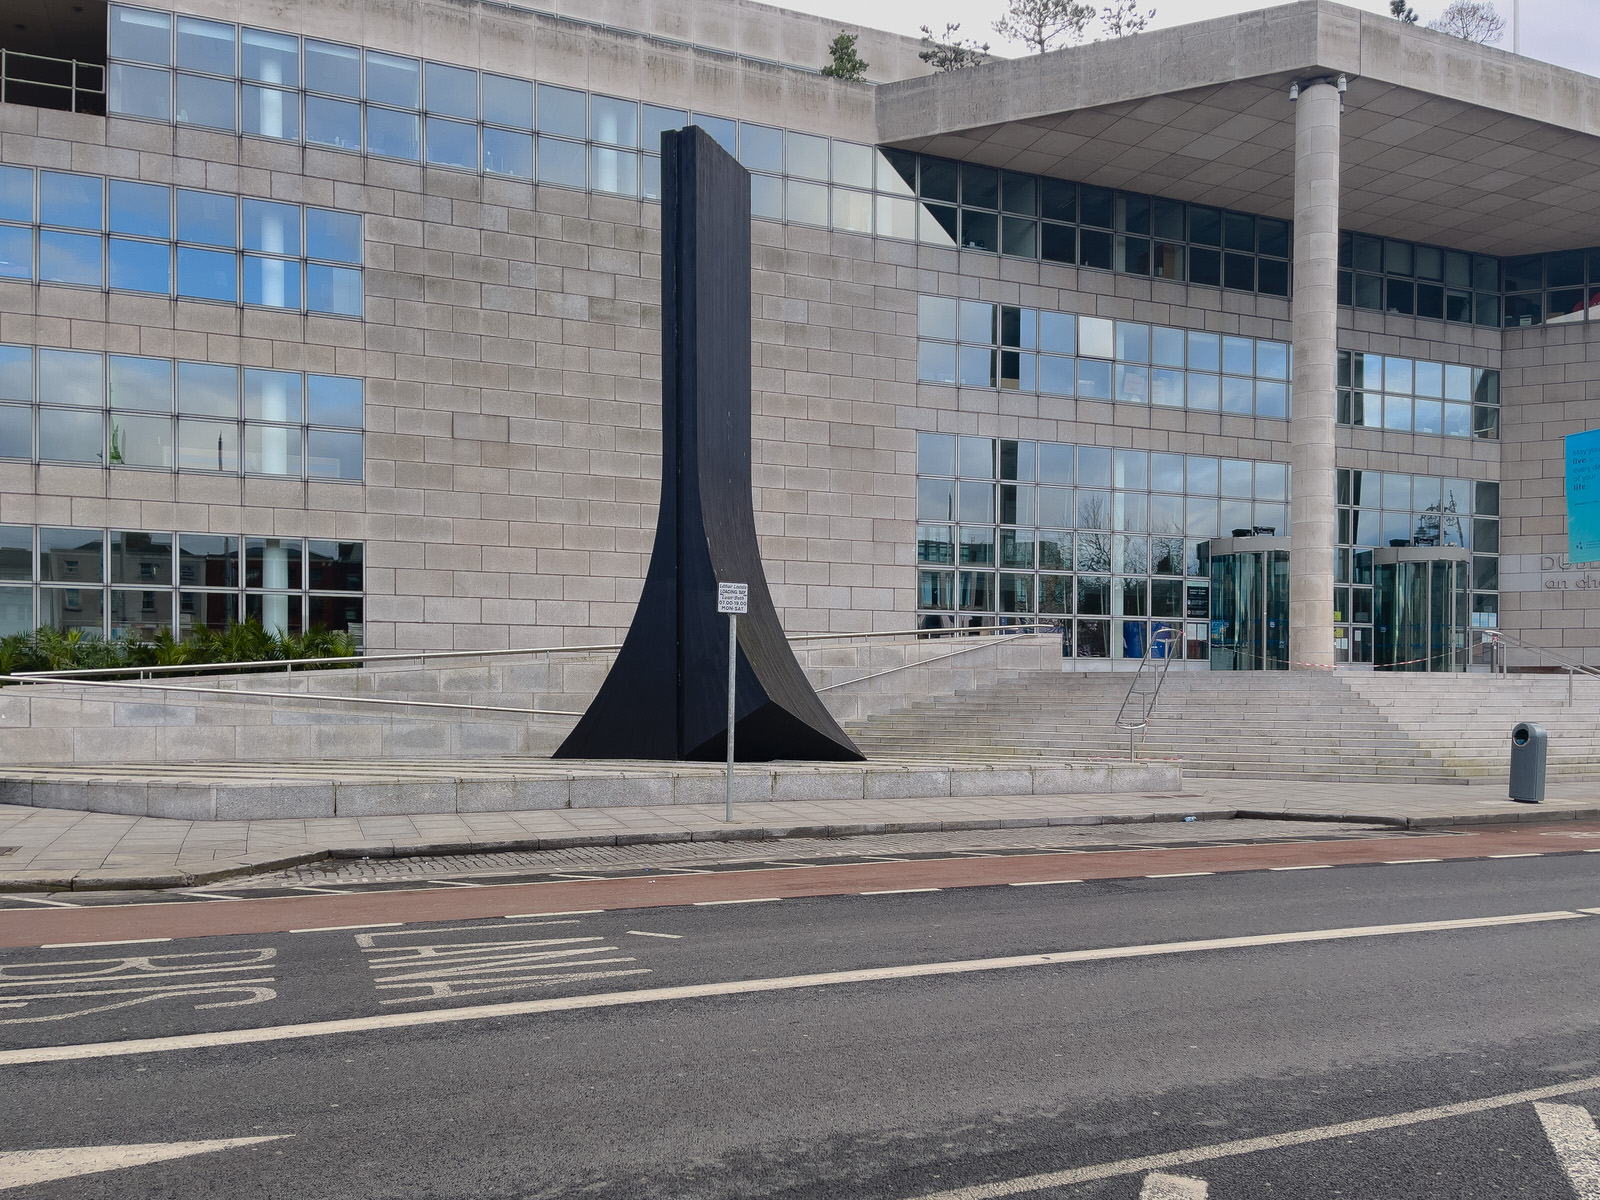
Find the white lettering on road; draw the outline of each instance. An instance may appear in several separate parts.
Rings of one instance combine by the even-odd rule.
[[[1571,1184],[1577,1200],[1600,1200],[1600,1132],[1592,1115],[1584,1107],[1562,1104],[1536,1103],[1534,1107],[1545,1130],[1547,1137]]]
[[[874,982],[1235,949],[1290,945],[1395,935],[1446,932],[1586,919],[1581,911],[1558,911],[1378,926],[1354,927],[1025,955],[1006,958],[949,961],[750,980],[740,980],[522,1001],[156,1038],[0,1051],[0,1067],[248,1044],[569,1011]],[[1562,1096],[1600,1085],[1600,1076],[1585,1085],[1547,1093]],[[1152,1162],[1145,1170],[1164,1165]]]
[[[1140,1200],[1207,1200],[1208,1186],[1204,1180],[1155,1172],[1146,1177],[1140,1193]]]
[[[27,963],[0,964],[0,1010],[27,1010],[24,1016],[0,1016],[0,1026],[60,1021],[157,1002],[192,997],[206,1001],[193,1005],[197,1009],[231,1008],[261,1003],[276,998],[271,964],[277,952],[272,948]]]
[[[618,946],[597,944],[606,939],[592,936],[506,940],[496,938],[500,931],[535,925],[578,923],[567,921],[486,927],[472,925],[356,935],[356,941],[368,958],[377,990],[401,993],[381,999],[381,1004],[411,1003],[557,986],[649,973],[648,968],[594,970],[637,962],[630,956],[616,956]],[[431,940],[442,935],[475,935],[472,940],[439,942]]]
[[[294,1135],[270,1135],[200,1141],[58,1148],[0,1152],[0,1191],[106,1171],[126,1168],[279,1140]]]

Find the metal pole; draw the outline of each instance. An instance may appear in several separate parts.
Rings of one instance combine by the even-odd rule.
[[[735,757],[735,700],[737,645],[737,614],[729,613],[728,677],[728,694],[726,745],[727,751],[725,821],[729,823],[733,822],[733,777]]]

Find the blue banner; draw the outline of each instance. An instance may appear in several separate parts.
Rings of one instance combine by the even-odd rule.
[[[1565,442],[1567,510],[1568,514],[1568,559],[1572,564],[1600,562],[1600,428],[1567,436]]]

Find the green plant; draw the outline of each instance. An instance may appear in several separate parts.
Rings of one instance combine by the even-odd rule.
[[[848,81],[864,81],[869,64],[860,58],[856,51],[857,36],[841,31],[828,46],[830,62],[821,68],[821,75]]]

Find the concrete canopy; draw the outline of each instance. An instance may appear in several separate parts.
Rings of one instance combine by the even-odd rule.
[[[1600,79],[1322,0],[1295,4],[877,87],[879,141],[926,153],[1288,219],[1293,215],[1294,107],[1287,94],[1291,82],[1347,75],[1348,89],[1342,128],[1341,228],[1502,256],[1600,245]]]

